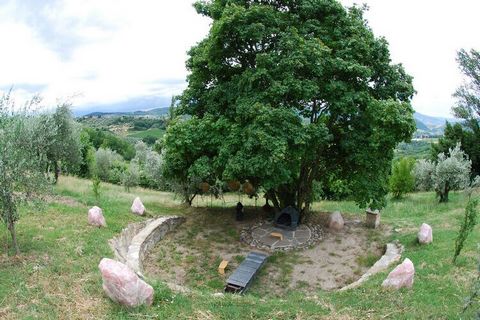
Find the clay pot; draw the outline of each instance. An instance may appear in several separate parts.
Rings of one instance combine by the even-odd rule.
[[[233,191],[237,191],[239,190],[241,186],[240,182],[235,180],[232,180],[227,183],[227,184],[230,190]]]
[[[248,181],[244,183],[242,187],[244,192],[249,195],[253,195],[255,191],[254,187],[253,186],[250,182],[248,182]]]
[[[206,182],[203,182],[199,184],[199,186],[200,190],[204,193],[207,193],[209,190],[210,189],[210,185]]]

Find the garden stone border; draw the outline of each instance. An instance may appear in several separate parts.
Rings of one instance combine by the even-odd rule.
[[[363,283],[370,277],[375,274],[385,270],[392,264],[399,261],[404,250],[404,246],[397,241],[393,243],[388,243],[386,246],[386,252],[366,273],[362,275],[360,279],[338,290],[343,291],[358,287]]]
[[[169,232],[185,221],[185,217],[173,216],[165,216],[155,219],[150,219],[142,222],[130,224],[126,228],[122,230],[121,234],[113,239],[109,240],[109,244],[114,253],[117,260],[125,264],[129,267],[136,273],[143,278],[143,260],[146,254]]]

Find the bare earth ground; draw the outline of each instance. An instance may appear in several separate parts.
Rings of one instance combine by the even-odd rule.
[[[196,209],[187,216],[187,221],[159,242],[144,261],[145,273],[148,277],[187,287],[212,289],[216,291],[222,291],[226,279],[240,263],[251,250],[261,251],[240,241],[239,235],[242,228],[267,217],[264,214],[252,208],[246,209],[250,214],[245,221],[239,223],[234,220],[234,210],[217,208]],[[273,294],[280,295],[290,290],[314,291],[319,288],[326,290],[337,289],[358,279],[383,253],[385,243],[384,236],[388,231],[384,229],[371,230],[364,227],[359,216],[347,217],[344,229],[339,232],[331,232],[325,228],[325,238],[309,249],[271,253],[268,261],[250,291],[260,294]],[[324,225],[329,213],[317,213],[308,222]],[[224,259],[230,262],[225,276],[219,275],[217,271],[218,265]]]

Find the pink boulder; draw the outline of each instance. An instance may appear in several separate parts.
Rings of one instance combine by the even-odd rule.
[[[88,221],[91,225],[99,227],[106,227],[106,222],[102,212],[102,209],[96,206],[95,206],[88,210]]]
[[[335,230],[338,231],[344,228],[344,220],[340,212],[338,211],[337,211],[330,214],[329,219],[329,229]]]
[[[433,240],[432,230],[431,226],[425,223],[423,223],[420,228],[419,232],[418,233],[418,240],[420,244],[428,244],[432,242]]]
[[[134,200],[132,205],[131,208],[132,213],[137,214],[135,215],[140,215],[140,216],[144,214],[145,210],[145,208],[139,197],[136,197]]]
[[[384,287],[395,289],[399,289],[403,287],[411,288],[413,284],[415,271],[412,261],[406,258],[403,262],[390,272],[388,276],[381,285]]]
[[[129,267],[124,264],[114,260],[106,258],[103,258],[99,265],[103,280],[103,288],[107,295],[114,301],[128,307],[136,307],[144,304],[148,305],[152,305],[154,291],[152,287],[137,276]]]

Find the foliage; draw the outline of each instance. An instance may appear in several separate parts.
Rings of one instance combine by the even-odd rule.
[[[89,136],[86,132],[82,130],[80,134],[80,146],[81,160],[77,174],[81,177],[86,178],[90,178],[94,170],[95,164],[95,148],[90,140]]]
[[[346,9],[336,1],[214,1],[195,3],[196,11],[213,19],[209,35],[190,50],[188,87],[182,94],[176,111],[180,116],[168,127],[163,147],[165,154],[165,176],[174,183],[190,187],[195,178],[212,185],[216,180],[250,181],[256,190],[263,189],[277,208],[292,205],[304,211],[308,210],[313,198],[313,184],[316,180],[325,188],[329,188],[329,181],[345,181],[357,202],[363,206],[382,207],[388,188],[388,178],[394,149],[398,142],[410,139],[415,127],[410,100],[414,92],[411,78],[400,65],[392,65],[386,40],[376,38],[363,17],[363,10],[357,7]]]
[[[95,153],[95,175],[99,177],[103,181],[115,183],[119,183],[121,180],[121,176],[125,168],[122,157],[114,151],[109,149],[99,148]]]
[[[122,138],[111,133],[96,129],[86,127],[82,129],[88,136],[90,141],[95,149],[103,148],[104,149],[109,149],[116,152],[123,157],[127,161],[132,159],[135,155],[135,150],[133,145],[129,142]]]
[[[55,179],[55,183],[57,182],[59,173],[62,167],[72,173],[77,172],[82,162],[82,145],[79,128],[73,117],[69,104],[65,103],[58,106],[52,116],[53,124],[56,129],[49,132],[51,142],[47,151],[47,156],[49,161],[53,168]]]
[[[456,105],[453,109],[454,114],[458,117],[467,121],[467,124],[475,134],[479,134],[479,125],[478,120],[480,116],[480,52],[474,49],[469,52],[462,49],[458,52],[457,61],[462,72],[467,80],[462,86],[458,88],[454,95],[457,99]]]
[[[96,175],[95,174],[92,178],[92,190],[96,200],[98,201],[100,197],[101,191],[101,182],[100,178]]]
[[[429,191],[433,189],[434,184],[433,179],[436,166],[434,162],[429,160],[423,159],[419,159],[415,164],[414,170],[415,182],[415,186],[416,190],[423,191]]]
[[[23,107],[16,107],[12,98],[8,94],[0,97],[0,217],[7,227],[11,234],[16,253],[19,254],[19,247],[17,242],[15,226],[20,217],[18,210],[21,203],[32,199],[47,191],[49,183],[44,172],[48,162],[47,151],[55,142],[51,135],[55,136],[57,129],[51,116],[45,115],[40,116],[35,114],[35,109],[40,107],[40,99],[36,96]]]
[[[461,150],[459,143],[454,148],[449,150],[449,154],[448,156],[444,153],[439,154],[436,163],[426,160],[417,161],[415,168],[415,173],[417,190],[435,190],[441,202],[448,202],[449,191],[454,190],[461,190],[469,186],[470,184],[471,161],[467,159],[465,152]]]
[[[474,199],[470,198],[465,209],[465,214],[463,219],[461,223],[459,232],[455,241],[455,248],[453,260],[453,263],[455,263],[457,258],[461,252],[464,246],[465,241],[469,235],[473,230],[475,226],[478,222],[478,212],[477,207],[479,203],[478,199]]]
[[[454,148],[459,143],[461,144],[461,148],[466,154],[472,162],[472,176],[480,175],[480,132],[477,133],[469,128],[459,123],[453,124],[447,123],[443,137],[439,139],[438,144],[432,144],[431,156],[434,160],[439,153],[447,153],[450,148]]]
[[[393,197],[398,199],[402,197],[406,193],[413,191],[415,186],[415,177],[413,174],[413,169],[415,164],[415,160],[411,158],[403,158],[393,163],[392,170],[392,174],[389,181],[390,191],[393,195]]]
[[[430,157],[432,146],[437,144],[433,144],[428,140],[414,140],[408,143],[400,143],[397,147],[395,151],[395,160],[397,160],[404,157],[408,157],[418,159],[426,159]],[[448,148],[444,151],[448,152]],[[438,151],[434,156],[438,155]],[[454,144],[452,147],[456,145]]]
[[[139,183],[140,175],[139,166],[137,162],[136,161],[132,161],[128,167],[128,169],[123,172],[122,180],[122,184],[123,184],[127,192],[130,192],[130,188],[137,186]]]
[[[470,183],[471,161],[467,159],[464,152],[460,148],[459,143],[454,149],[450,149],[449,156],[448,156],[443,153],[439,154],[434,176],[434,188],[440,198],[440,202],[448,202],[448,194],[450,190],[461,190],[467,187]]]

